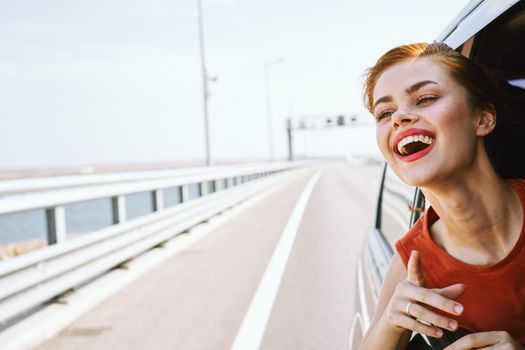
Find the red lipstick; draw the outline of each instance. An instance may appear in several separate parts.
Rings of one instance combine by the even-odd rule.
[[[412,128],[403,132],[399,134],[394,138],[393,147],[394,152],[399,159],[404,162],[411,162],[421,158],[427,154],[431,151],[435,143],[435,135],[434,133],[428,130],[416,128]],[[403,139],[409,136],[413,136],[415,135],[420,135],[432,137],[434,140],[429,146],[417,152],[413,153],[409,155],[402,155],[397,151],[399,142]]]

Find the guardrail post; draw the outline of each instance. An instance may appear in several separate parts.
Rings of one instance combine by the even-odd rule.
[[[202,182],[201,181],[199,185],[200,187],[200,192],[201,196],[204,196],[208,194],[208,182],[206,181]]]
[[[63,206],[59,206],[55,207],[46,209],[47,235],[48,246],[49,245],[60,243],[66,241],[66,231],[65,210]]]
[[[181,202],[187,202],[189,199],[189,190],[188,185],[182,185],[180,186],[181,196]]]
[[[126,221],[126,205],[125,198],[123,195],[119,195],[115,197],[112,197],[112,205],[113,219],[113,223],[116,224]]]
[[[154,211],[159,211],[163,209],[164,207],[163,193],[161,189],[157,189],[152,192],[153,200]]]

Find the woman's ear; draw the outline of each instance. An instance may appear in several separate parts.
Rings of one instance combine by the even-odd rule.
[[[496,111],[492,104],[489,108],[485,108],[479,111],[478,115],[477,132],[477,136],[485,136],[489,134],[493,131],[496,126]]]

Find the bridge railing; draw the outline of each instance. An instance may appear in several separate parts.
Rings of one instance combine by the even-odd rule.
[[[180,202],[185,202],[191,199],[190,194],[194,197],[198,197],[237,185],[253,179],[290,168],[291,164],[285,163],[277,164],[257,164],[245,166],[231,166],[208,168],[196,168],[192,169],[129,173],[125,174],[104,174],[74,177],[34,179],[5,181],[0,181],[0,215],[36,209],[44,209],[46,213],[47,239],[48,244],[53,244],[65,241],[66,235],[65,205],[99,199],[111,198],[111,203],[113,224],[118,224],[127,220],[127,215],[125,196],[136,193],[149,192],[153,203],[153,211],[161,211],[164,207],[163,190],[174,189],[179,193]]]
[[[139,171],[133,171],[106,173],[80,174],[30,178],[7,180],[0,181],[0,196],[24,192],[47,190],[70,187],[75,187],[102,184],[137,181],[152,179],[166,178],[203,173],[211,173],[223,170],[227,168],[236,168],[253,166],[255,164],[245,164],[243,165],[217,166],[174,169],[153,170]]]
[[[17,193],[0,197],[0,214],[45,207],[47,213],[49,246],[35,251],[0,262],[0,323],[4,323],[33,307],[37,306],[147,251],[236,204],[254,195],[263,189],[303,171],[299,169],[305,163],[280,163],[233,167],[223,167],[208,171],[169,177],[136,179],[132,181],[93,184]],[[112,198],[115,225],[66,240],[64,205],[101,198]],[[147,215],[127,221],[124,195],[148,191],[154,199],[155,211]],[[180,190],[182,202],[170,207],[163,207],[162,190],[175,187]],[[189,186],[197,187],[199,194],[190,200]]]

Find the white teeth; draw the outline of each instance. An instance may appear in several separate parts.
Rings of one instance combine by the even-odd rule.
[[[399,142],[398,145],[398,152],[402,155],[404,155],[404,151],[402,142]]]
[[[434,139],[434,138],[430,136],[420,135],[413,135],[404,138],[400,140],[397,146],[398,152],[402,155],[406,155],[407,153],[404,146],[410,143],[415,142],[421,142],[425,143],[429,145],[433,143]]]

